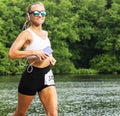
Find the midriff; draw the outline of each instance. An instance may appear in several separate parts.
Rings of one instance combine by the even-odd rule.
[[[38,58],[30,58],[32,59],[28,59],[28,63],[35,67],[39,68],[43,68],[49,65],[50,65],[50,63],[49,58],[48,58],[44,60],[38,60]]]

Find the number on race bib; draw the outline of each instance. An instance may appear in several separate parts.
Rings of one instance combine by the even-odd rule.
[[[55,84],[54,81],[54,76],[52,72],[52,70],[51,70],[46,74],[45,75],[45,82],[44,80],[45,83],[43,84],[48,85],[54,85]]]

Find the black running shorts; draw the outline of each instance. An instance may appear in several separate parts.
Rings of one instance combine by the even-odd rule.
[[[55,86],[54,80],[54,76],[51,69],[50,70],[50,66],[46,66],[48,67],[42,68],[31,67],[34,69],[30,72],[28,72],[27,69],[25,71],[22,75],[21,79],[19,83],[18,90],[18,92],[26,95],[35,95],[37,91],[38,92],[39,92],[45,88],[49,86]]]

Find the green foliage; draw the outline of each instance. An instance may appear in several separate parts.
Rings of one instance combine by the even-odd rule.
[[[78,35],[77,37],[76,29],[74,29],[74,21],[76,22],[77,15],[73,15],[72,17],[72,13],[68,13],[70,10],[71,12],[72,5],[70,1],[68,0],[61,0],[58,4],[54,2],[45,2],[47,7],[46,9],[48,10],[48,15],[47,19],[45,23],[45,30],[46,28],[49,32],[49,36],[51,40],[54,51],[54,55],[58,62],[57,61],[55,72],[58,73],[71,73],[71,71],[74,72],[70,69],[74,69],[73,63],[70,60],[71,56],[72,58],[72,53],[70,53],[69,48],[69,41],[75,41],[79,39]]]
[[[120,1],[118,0],[48,0],[42,0],[44,3],[46,8],[47,14],[46,20],[43,28],[49,32],[49,37],[51,41],[54,52],[53,54],[57,60],[56,66],[53,68],[55,73],[77,73],[81,74],[86,73],[88,74],[100,72],[113,72],[115,71],[120,72],[119,60],[120,60],[119,54],[120,52]],[[24,0],[26,1],[21,0],[15,1],[17,0],[1,0],[0,3],[1,8],[0,11],[0,50],[1,48],[0,55],[1,59],[0,60],[0,74],[17,74],[23,72],[24,66],[20,67],[19,60],[9,60],[7,56],[8,55],[8,51],[11,45],[21,31],[23,25],[26,19],[27,7],[30,3],[38,1],[36,0]]]
[[[5,47],[1,42],[0,45],[0,50],[1,48],[0,53],[0,74],[2,75],[15,74],[19,74],[20,72],[20,68],[18,67],[18,63],[16,61],[10,60],[8,58],[8,51],[9,49]]]
[[[98,70],[94,69],[78,69],[73,73],[86,75],[98,74],[100,72]]]
[[[107,73],[116,72],[120,71],[120,64],[119,60],[116,56],[112,55],[104,54],[103,55],[99,55],[92,59],[91,62],[91,67],[94,69],[99,70],[99,72],[103,73]]]
[[[119,25],[120,27],[120,5],[115,3],[113,3],[111,9],[109,9],[105,11],[103,16],[98,20],[99,24],[98,27],[102,30],[99,30],[99,40],[96,44],[96,47],[103,50],[111,52],[113,54],[117,51],[119,51],[120,50],[119,46],[120,46],[119,40],[120,42],[119,34],[120,30]]]

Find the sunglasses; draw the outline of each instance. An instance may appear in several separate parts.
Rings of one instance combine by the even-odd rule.
[[[46,12],[44,11],[32,11],[34,12],[30,12],[29,14],[33,14],[35,16],[40,16],[40,15],[44,17],[46,16]]]

